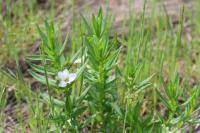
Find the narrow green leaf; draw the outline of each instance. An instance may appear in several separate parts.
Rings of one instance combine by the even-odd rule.
[[[45,84],[46,86],[47,82],[46,84],[46,80],[45,76],[38,74],[31,70],[29,70],[29,73],[37,80],[43,84]],[[48,78],[49,85],[54,86],[56,86],[56,81],[50,78]]]

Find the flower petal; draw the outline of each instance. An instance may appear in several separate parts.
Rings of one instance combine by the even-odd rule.
[[[77,74],[75,73],[71,73],[70,75],[69,73],[69,78],[67,83],[69,83],[69,84],[74,81],[77,77]]]
[[[81,62],[81,58],[79,58],[75,60],[74,63],[75,64],[80,64]]]
[[[67,86],[67,83],[65,81],[61,80],[58,85],[58,86],[63,88]]]
[[[58,76],[57,74],[59,80],[66,80],[67,79],[69,75],[69,72],[66,68],[64,71],[58,72]]]

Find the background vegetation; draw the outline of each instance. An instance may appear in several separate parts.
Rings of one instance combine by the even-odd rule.
[[[134,6],[134,1],[128,1],[126,7],[127,11],[124,17],[125,11],[115,15],[119,9],[114,6],[115,1],[104,1],[102,5],[94,1],[81,1],[65,0],[61,1],[31,0],[27,1],[19,0],[14,1],[8,0],[1,0],[0,29],[0,121],[0,132],[121,132],[137,132],[141,133],[152,132],[198,132],[200,128],[199,125],[199,97],[200,93],[199,78],[200,68],[199,70],[200,56],[199,52],[200,16],[200,3],[198,0],[188,2],[179,8],[175,8],[175,15],[170,13],[170,8],[167,7],[165,1],[155,1],[141,3],[141,12],[136,12]],[[63,71],[64,69],[68,69],[70,73],[76,73],[76,79],[64,88],[59,87],[58,73]],[[192,8],[186,5],[192,3]]]

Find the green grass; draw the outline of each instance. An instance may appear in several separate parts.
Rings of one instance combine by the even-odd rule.
[[[200,71],[199,66],[200,61],[198,48],[200,48],[199,43],[199,3],[195,4],[195,16],[192,16],[190,10],[183,7],[179,14],[178,24],[173,24],[173,21],[164,8],[161,12],[155,7],[148,18],[143,11],[138,18],[134,13],[129,15],[129,20],[124,20],[124,24],[121,28],[128,29],[127,34],[120,33],[115,30],[112,12],[106,13],[101,8],[98,14],[92,15],[91,11],[79,14],[74,10],[77,8],[74,1],[64,1],[72,5],[70,14],[74,15],[72,21],[72,30],[68,33],[62,31],[62,20],[56,19],[57,10],[59,6],[55,1],[50,1],[50,8],[42,11],[36,2],[32,1],[27,5],[21,0],[14,2],[7,0],[8,7],[6,16],[0,16],[0,53],[0,75],[1,79],[0,84],[0,132],[7,132],[9,125],[14,132],[80,132],[85,130],[87,132],[117,132],[121,133],[138,132],[140,133],[153,132],[163,133],[168,132],[186,132],[187,129],[192,133],[195,129],[195,125],[199,124],[198,113],[200,108],[199,103],[200,88],[199,83],[199,75]],[[63,88],[59,86],[60,81],[58,73],[65,69],[68,69],[71,74],[76,73],[77,78]],[[9,106],[12,102],[10,96],[14,99],[14,106],[11,111],[15,124],[12,125],[8,123]],[[185,26],[186,22],[190,24],[191,31],[187,32]],[[39,44],[40,44],[36,52],[31,50]],[[82,61],[78,64],[74,63],[78,58]],[[28,65],[28,69],[23,66],[22,62]],[[39,85],[34,88],[34,84]]]

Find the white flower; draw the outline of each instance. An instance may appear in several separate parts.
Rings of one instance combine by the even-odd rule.
[[[59,82],[58,86],[63,88],[67,86],[67,85],[71,83],[77,78],[77,74],[75,73],[68,73],[70,72],[66,69],[64,70],[60,72],[59,71],[57,77],[59,81]]]
[[[68,78],[69,72],[66,68],[64,71],[58,72],[58,75],[57,76],[59,80],[66,80]]]
[[[77,58],[73,63],[74,64],[79,64],[83,61],[85,60],[86,56],[82,56],[81,58]]]
[[[77,76],[77,74],[76,73],[73,73],[69,74],[69,75],[67,84],[68,82],[69,84],[75,80]]]
[[[75,60],[74,63],[75,64],[80,64],[81,62],[81,58],[79,58]]]
[[[67,83],[63,80],[61,80],[58,85],[58,86],[63,88],[67,86]]]

